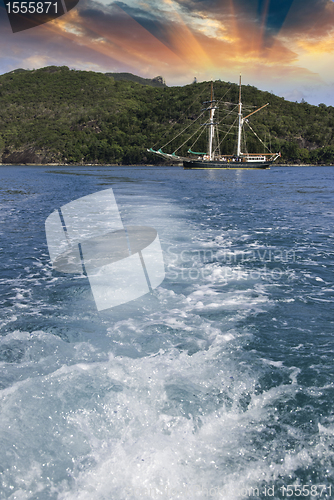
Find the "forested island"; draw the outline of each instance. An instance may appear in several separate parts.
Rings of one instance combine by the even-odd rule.
[[[193,83],[180,87],[167,87],[162,77],[145,79],[126,73],[100,73],[72,70],[66,67],[52,66],[36,70],[16,70],[0,76],[0,157],[3,164],[43,164],[48,163],[71,164],[163,164],[163,160],[145,150],[152,146],[159,148],[180,132],[180,143],[185,137],[181,131],[196,118],[202,108],[202,101],[209,99],[209,83]],[[248,85],[242,85],[243,102],[250,106],[259,107],[269,102],[269,106],[251,118],[252,126],[272,151],[281,151],[280,164],[304,164],[321,165],[334,163],[334,107],[323,104],[314,107],[306,102],[294,103]],[[214,84],[216,99],[237,103],[238,99],[238,85],[217,80]],[[235,137],[230,134],[222,148],[226,154],[232,154],[235,147]],[[260,152],[259,144],[254,137],[248,137],[248,152]]]

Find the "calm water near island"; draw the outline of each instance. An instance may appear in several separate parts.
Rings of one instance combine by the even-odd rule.
[[[275,167],[268,170],[190,171],[179,168],[125,167],[1,167],[0,172],[0,336],[1,398],[0,445],[1,499],[65,500],[216,499],[329,498],[334,495],[334,232],[334,167]],[[53,271],[45,238],[45,219],[56,209],[73,200],[112,187],[124,225],[146,225],[157,229],[163,251],[167,277],[153,292],[124,305],[98,313],[87,277]]]

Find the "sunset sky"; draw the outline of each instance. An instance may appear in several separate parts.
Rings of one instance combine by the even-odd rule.
[[[1,46],[0,73],[5,73],[17,68],[35,69],[50,65],[66,65],[71,68],[101,72],[129,72],[148,78],[162,75],[169,86],[189,84],[196,77],[198,81],[215,79],[237,82],[240,72],[244,83],[269,91],[293,101],[304,99],[311,104],[325,103],[334,106],[334,2],[330,0],[126,0],[111,3],[107,0],[80,0],[76,7],[58,19],[43,25],[13,34],[3,4],[0,5],[0,28]]]

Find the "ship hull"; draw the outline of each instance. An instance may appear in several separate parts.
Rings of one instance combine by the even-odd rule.
[[[183,163],[184,169],[268,169],[273,162],[268,161],[260,162],[230,162],[203,160],[184,160]]]

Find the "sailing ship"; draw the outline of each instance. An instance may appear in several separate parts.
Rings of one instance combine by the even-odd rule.
[[[189,156],[181,156],[176,153],[185,143],[185,142],[171,153],[162,152],[162,148],[155,150],[151,148],[147,150],[173,162],[182,162],[185,169],[267,169],[282,154],[271,152],[261,139],[256,134],[248,122],[248,118],[269,105],[268,103],[243,117],[242,111],[241,92],[241,77],[240,75],[239,86],[239,97],[237,119],[237,137],[235,154],[230,155],[226,154],[221,154],[220,149],[221,142],[219,138],[218,124],[221,122],[215,121],[215,113],[218,109],[218,102],[214,99],[213,84],[211,81],[211,93],[210,100],[203,103],[204,107],[200,118],[206,110],[210,113],[207,121],[200,126],[200,132],[198,138],[201,134],[201,130],[208,129],[207,151],[200,153],[192,151],[193,144],[187,151]],[[250,153],[246,152],[246,144],[242,140],[244,124],[248,124],[247,125],[267,150],[269,152],[257,153]],[[164,147],[171,143],[173,139],[167,143]],[[244,151],[242,151],[242,145],[243,143]],[[229,131],[234,126],[232,124]],[[193,138],[194,134],[189,137]]]

